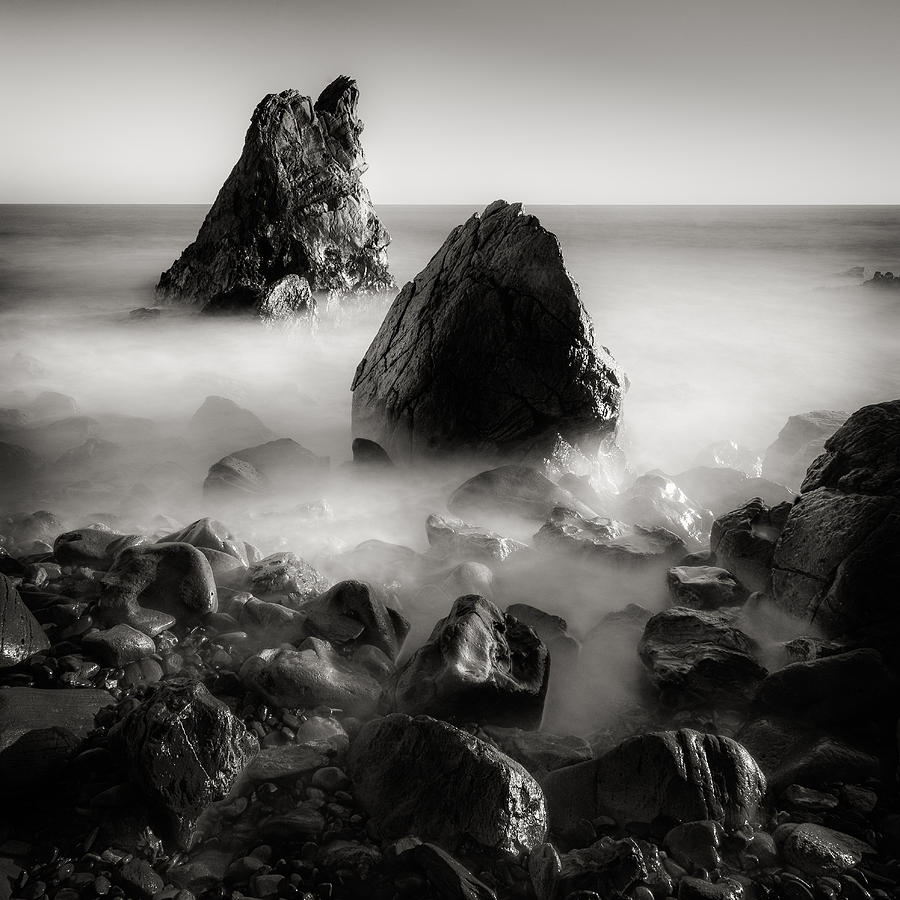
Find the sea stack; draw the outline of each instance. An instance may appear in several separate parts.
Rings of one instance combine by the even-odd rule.
[[[312,311],[317,293],[349,294],[382,292],[396,288],[387,266],[387,248],[390,238],[378,219],[361,177],[367,166],[360,141],[363,124],[357,115],[358,92],[355,80],[342,75],[325,88],[316,102],[294,90],[267,95],[255,109],[240,159],[224,183],[195,240],[161,277],[156,290],[161,299],[203,304],[207,312],[254,312],[265,319]]]
[[[454,229],[424,270],[402,288],[359,366],[353,382],[352,424],[353,436],[377,442],[397,462],[462,453],[516,460],[550,452],[558,436],[587,453],[594,453],[616,425],[627,380],[606,348],[594,346],[593,326],[564,263],[558,239],[518,205],[499,200]]]

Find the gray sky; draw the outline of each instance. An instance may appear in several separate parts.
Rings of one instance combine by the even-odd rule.
[[[381,203],[474,203],[501,197],[537,203],[899,203],[897,154],[900,138],[896,93],[900,78],[900,0],[384,0],[178,0],[0,0],[0,202],[210,202],[238,156],[253,107],[264,94],[293,87],[314,97],[337,74],[358,79],[370,192]]]

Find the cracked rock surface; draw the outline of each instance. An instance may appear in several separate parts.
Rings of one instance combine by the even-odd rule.
[[[564,263],[557,238],[518,205],[498,200],[453,230],[426,268],[401,290],[359,366],[353,382],[353,435],[378,442],[396,461],[468,451],[522,460],[529,452],[549,452],[558,435],[583,449],[594,449],[616,427],[626,379],[605,347],[595,347],[592,325]]]

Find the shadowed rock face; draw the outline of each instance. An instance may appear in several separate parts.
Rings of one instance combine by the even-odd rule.
[[[521,214],[521,205],[497,201],[453,230],[426,268],[401,290],[356,372],[353,384],[353,434],[378,442],[396,462],[454,452],[478,452],[520,459],[531,453],[549,453],[559,433],[567,442],[592,450],[615,428],[626,380],[606,348],[594,348],[593,328],[565,265],[557,239],[534,216]]]
[[[900,399],[861,408],[825,443],[825,452],[810,465],[799,499],[791,509],[773,556],[772,589],[777,604],[790,613],[818,625],[831,635],[868,628],[883,632],[900,628],[900,615],[896,601],[900,580],[900,421]]]
[[[247,288],[246,310],[262,315],[266,310],[256,308],[260,296],[287,275],[296,275],[315,292],[374,292],[392,290],[395,285],[387,269],[386,247],[391,239],[376,217],[367,191],[360,179],[366,168],[360,137],[363,126],[356,113],[358,92],[355,81],[342,75],[326,88],[316,102],[292,89],[264,97],[254,112],[241,157],[221,189],[195,240],[159,281],[157,292],[165,299],[205,303],[227,293],[233,308],[237,289]]]

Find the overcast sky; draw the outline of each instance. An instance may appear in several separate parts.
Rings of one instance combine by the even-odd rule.
[[[365,179],[376,203],[477,203],[500,196],[536,203],[899,203],[900,0],[352,0],[0,0],[0,202],[210,202],[238,157],[253,108],[264,94],[292,87],[314,97],[339,73],[357,78],[369,171]]]

